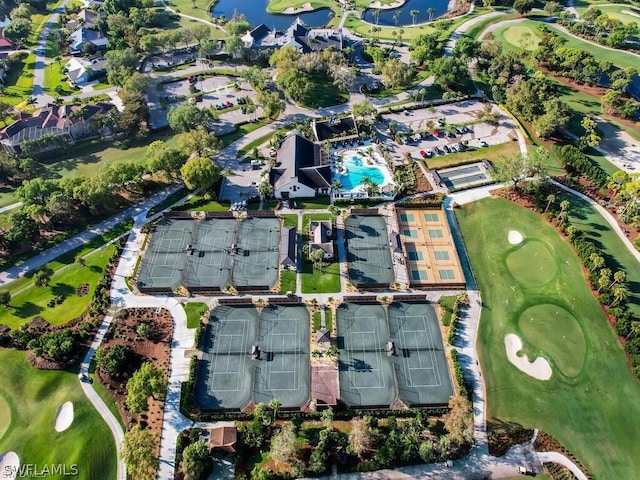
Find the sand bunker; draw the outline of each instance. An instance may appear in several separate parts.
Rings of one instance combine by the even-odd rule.
[[[398,8],[402,6],[406,3],[406,0],[396,0],[388,4],[383,4],[379,1],[375,1],[370,4],[368,8],[370,9],[374,9],[385,10]]]
[[[72,402],[68,401],[61,405],[58,409],[55,420],[55,429],[58,433],[64,431],[70,427],[73,421],[74,417],[74,411]]]
[[[295,14],[299,13],[312,11],[314,10],[313,6],[309,3],[306,3],[297,8],[291,7],[286,8],[282,13],[285,14]]]
[[[521,233],[517,231],[511,229],[508,233],[508,241],[511,245],[515,245],[519,244],[523,241],[523,237]]]
[[[14,480],[17,476],[20,463],[18,455],[14,451],[11,451],[0,454],[0,471],[3,479],[7,479]]]
[[[517,354],[523,347],[522,341],[518,335],[514,334],[507,334],[505,337],[505,345],[507,356],[510,362],[520,370],[530,376],[539,380],[549,380],[552,375],[552,370],[547,360],[542,357],[537,357],[533,362],[529,362],[527,355],[518,356]]]

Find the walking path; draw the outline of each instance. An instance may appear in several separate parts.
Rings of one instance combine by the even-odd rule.
[[[18,202],[11,204],[4,207],[0,207],[0,213],[3,213],[20,207],[21,205],[22,207],[22,202]]]

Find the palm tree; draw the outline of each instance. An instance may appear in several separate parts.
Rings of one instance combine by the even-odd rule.
[[[550,207],[556,200],[556,196],[553,194],[549,194],[546,199],[548,203],[547,204],[545,208],[543,213],[546,213]]]
[[[598,290],[596,291],[600,292],[602,289],[607,288],[611,285],[611,273],[610,269],[606,268],[603,268],[600,272],[600,276],[598,280]]]
[[[432,21],[433,14],[435,13],[435,8],[431,7],[430,6],[427,10],[427,12],[429,16],[429,21]]]
[[[612,305],[614,304],[618,304],[622,302],[627,299],[628,295],[628,290],[625,286],[621,285],[615,285],[617,286],[613,287],[612,294],[614,298],[614,301]]]
[[[623,283],[626,279],[626,273],[623,271],[619,270],[615,272],[613,276],[614,280],[611,285],[612,288],[615,284]]]
[[[399,19],[402,13],[402,10],[397,10],[393,15],[394,22],[395,26],[397,26]]]
[[[605,262],[603,257],[600,255],[596,253],[592,253],[589,258],[593,266],[594,270],[597,270],[603,267]]]
[[[270,400],[269,405],[268,403],[269,408],[273,410],[273,421],[276,422],[277,412],[281,406],[281,405],[280,401],[274,398],[275,399]]]
[[[37,101],[35,97],[31,96],[29,96],[25,101],[25,103],[27,106],[34,107]]]
[[[413,9],[409,11],[412,18],[412,22],[414,26],[415,25],[417,18],[417,17],[419,14],[419,10]]]
[[[632,321],[630,326],[630,330],[626,337],[625,336],[625,340],[627,340],[633,335],[640,335],[640,321]]]
[[[338,180],[334,180],[331,184],[331,189],[335,191],[336,191],[340,190],[343,186],[341,182]]]

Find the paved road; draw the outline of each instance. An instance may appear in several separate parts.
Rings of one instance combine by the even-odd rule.
[[[59,20],[60,14],[64,12],[65,7],[70,0],[63,0],[61,3],[48,18],[38,38],[37,44],[34,52],[36,55],[34,66],[33,77],[32,96],[36,99],[36,105],[42,106],[47,103],[53,101],[53,97],[45,93],[43,88],[44,84],[44,71],[46,63],[45,55],[46,49],[47,39],[51,31],[54,27],[59,26]]]

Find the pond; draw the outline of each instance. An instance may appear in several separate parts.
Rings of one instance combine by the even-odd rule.
[[[432,18],[436,18],[446,13],[450,8],[450,2],[452,8],[454,5],[454,0],[407,0],[403,6],[397,9],[380,10],[377,20],[373,9],[367,9],[363,15],[363,19],[368,22],[384,26],[396,26],[400,27],[414,24],[413,18],[410,13],[413,10],[420,11],[416,16],[416,23],[423,23],[429,21],[429,14],[426,9],[432,8],[434,9]]]
[[[269,0],[258,0],[247,5],[248,2],[243,2],[239,0],[219,0],[213,9],[212,15],[215,17],[225,16],[229,20],[235,15],[243,14],[247,20],[253,27],[263,24],[270,28],[274,28],[279,31],[286,30],[295,20],[298,16],[309,27],[321,27],[328,23],[330,19],[330,9],[325,8],[311,12],[305,12],[295,15],[285,15],[271,14],[266,11]]]

